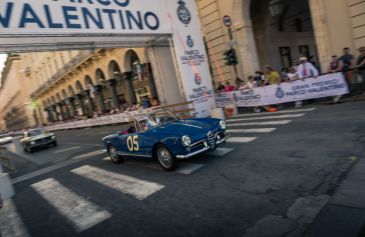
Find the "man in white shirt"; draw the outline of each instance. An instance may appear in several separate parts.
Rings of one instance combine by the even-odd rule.
[[[305,78],[311,77],[315,77],[319,76],[319,73],[317,69],[312,63],[308,62],[307,58],[306,57],[302,57],[298,60],[300,61],[300,65],[297,66],[298,77],[302,79]]]

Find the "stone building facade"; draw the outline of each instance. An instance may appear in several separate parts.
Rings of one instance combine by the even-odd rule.
[[[279,70],[287,66],[292,61],[302,55],[310,57],[324,71],[328,64],[331,56],[335,54],[340,55],[343,47],[351,47],[353,55],[357,53],[356,49],[365,45],[365,0],[239,0],[196,0],[198,7],[212,68],[213,77],[215,82],[233,81],[235,77],[246,78],[257,70],[261,69],[266,65],[270,65]],[[231,46],[236,50],[238,56],[237,75],[233,67],[225,65],[223,53]],[[225,15],[231,16],[232,20],[233,42],[229,38],[228,29],[224,26],[222,20]]]
[[[35,125],[35,117],[33,113],[34,104],[30,97],[29,85],[25,79],[21,58],[19,55],[9,55],[8,57],[1,75],[0,90],[0,130],[15,130],[33,126]]]
[[[31,97],[38,105],[34,112],[38,119],[37,123],[42,124],[73,119],[77,117],[91,117],[117,110],[121,110],[124,105],[128,105],[139,104],[144,97],[155,98],[159,97],[156,87],[151,63],[147,60],[145,47],[135,49],[106,49],[75,51],[59,52],[26,53],[21,55],[23,66],[27,71],[26,79],[31,83]]]

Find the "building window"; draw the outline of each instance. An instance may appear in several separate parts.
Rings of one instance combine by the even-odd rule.
[[[296,32],[303,32],[303,22],[300,18],[296,18],[295,21]]]

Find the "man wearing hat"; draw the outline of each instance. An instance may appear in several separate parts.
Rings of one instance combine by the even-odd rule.
[[[298,75],[298,77],[302,79],[310,77],[315,77],[319,76],[319,73],[317,69],[312,63],[308,62],[308,60],[306,57],[302,57],[299,59],[300,63],[297,67]]]

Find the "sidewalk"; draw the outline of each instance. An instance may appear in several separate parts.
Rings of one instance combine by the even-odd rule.
[[[361,232],[364,234],[363,230],[365,226],[365,160],[363,159],[358,161],[341,184],[334,196],[329,200],[328,204],[324,207],[311,225],[307,232],[306,237],[360,237]]]

